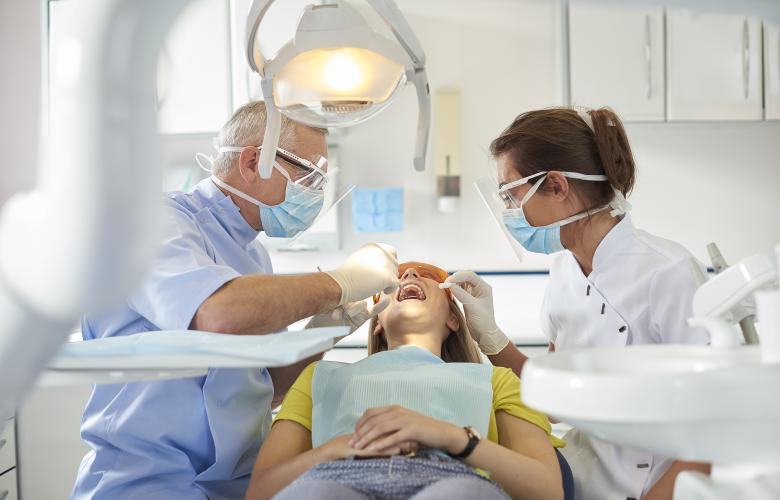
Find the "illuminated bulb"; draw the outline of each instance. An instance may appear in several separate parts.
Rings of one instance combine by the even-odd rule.
[[[342,52],[336,52],[331,55],[325,64],[324,73],[324,81],[328,86],[337,91],[346,92],[356,90],[363,80],[363,76],[360,68],[355,58]]]

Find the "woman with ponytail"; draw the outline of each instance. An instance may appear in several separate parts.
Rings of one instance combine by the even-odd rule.
[[[624,127],[616,114],[608,108],[593,110],[554,108],[521,113],[491,144],[491,152],[498,165],[499,192],[505,203],[503,222],[516,240],[530,252],[557,254],[552,262],[549,281],[541,313],[541,323],[551,351],[588,347],[624,346],[642,344],[707,344],[707,332],[687,326],[687,319],[692,316],[692,299],[697,286],[691,267],[691,254],[681,245],[637,229],[628,214],[632,206],[626,201],[636,182],[635,163]],[[671,499],[675,477],[682,470],[710,471],[707,464],[688,463],[607,443],[572,430],[565,438],[569,445],[563,451],[574,472],[578,497],[585,499]],[[511,343],[494,321],[490,287],[473,272],[465,271],[449,277],[454,295],[463,303],[470,332],[494,365],[509,367],[519,374],[526,357]]]

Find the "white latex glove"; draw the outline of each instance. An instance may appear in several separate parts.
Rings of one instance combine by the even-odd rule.
[[[336,326],[346,326],[350,328],[349,334],[353,333],[365,323],[383,311],[391,302],[390,296],[384,296],[377,304],[369,303],[365,300],[349,303],[339,307],[329,312],[314,316],[308,323],[307,328],[331,327]]]
[[[326,271],[341,287],[342,293],[339,305],[360,301],[384,291],[389,294],[399,286],[397,254],[394,248],[388,245],[373,243],[365,245],[349,256],[342,266],[333,271]]]
[[[457,300],[463,304],[467,325],[472,336],[478,344],[481,351],[487,355],[497,354],[509,344],[509,339],[497,325],[495,320],[492,291],[492,287],[475,273],[471,271],[459,271],[448,277],[441,288],[449,288]]]

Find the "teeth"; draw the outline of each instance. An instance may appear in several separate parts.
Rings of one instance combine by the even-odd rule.
[[[409,299],[425,300],[426,298],[425,294],[420,286],[412,283],[409,283],[402,286],[399,290],[397,298],[398,301],[401,301]]]

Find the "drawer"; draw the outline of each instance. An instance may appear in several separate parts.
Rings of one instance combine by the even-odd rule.
[[[13,469],[1,475],[0,476],[0,500],[18,500],[18,494],[16,473],[16,469]]]
[[[12,419],[6,422],[5,428],[0,435],[0,474],[16,466],[15,428],[15,420]]]

